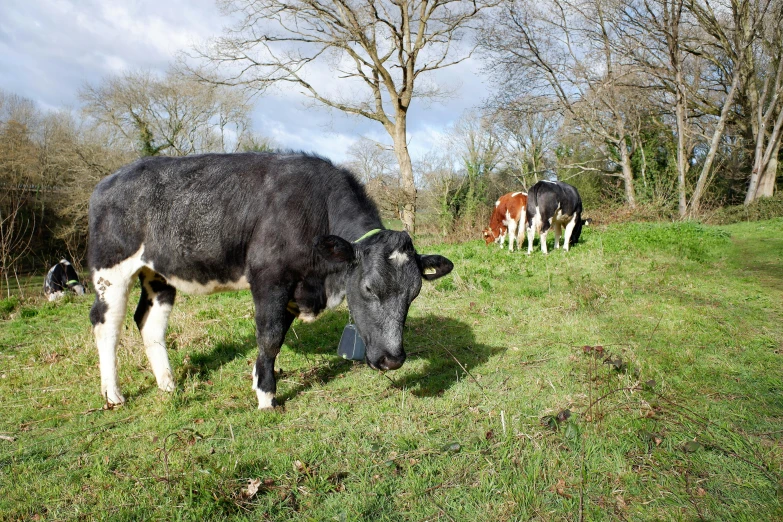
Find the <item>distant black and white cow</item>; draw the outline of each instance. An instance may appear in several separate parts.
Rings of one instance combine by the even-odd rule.
[[[530,188],[527,201],[526,216],[528,227],[528,255],[533,252],[533,241],[536,231],[539,235],[541,248],[544,254],[547,254],[546,236],[550,227],[554,229],[555,239],[554,248],[558,250],[561,228],[565,226],[564,243],[564,250],[568,251],[571,245],[576,244],[580,238],[582,227],[585,223],[581,216],[582,212],[582,200],[575,187],[560,181],[539,181]]]
[[[392,370],[404,364],[403,327],[410,304],[419,293],[422,278],[432,280],[451,272],[453,264],[442,255],[418,255],[407,232],[384,230],[377,209],[353,175],[323,159],[305,154],[240,154],[145,158],[123,168],[98,183],[89,203],[89,263],[97,297],[90,313],[100,359],[101,389],[106,401],[115,404],[125,402],[117,382],[116,346],[134,277],[141,279],[141,296],[134,318],[140,330],[148,358],[160,389],[173,392],[175,385],[165,346],[165,333],[176,290],[199,294],[250,288],[254,300],[259,354],[252,371],[260,410],[276,406],[274,364],[289,327],[297,314],[315,315],[325,306],[334,307],[346,297],[351,315],[366,345],[366,361],[373,369]]]
[[[70,262],[65,259],[62,259],[50,269],[47,274],[44,281],[44,294],[49,301],[53,301],[63,296],[66,291],[70,290],[79,295],[85,294],[85,286],[78,280],[78,275]]]

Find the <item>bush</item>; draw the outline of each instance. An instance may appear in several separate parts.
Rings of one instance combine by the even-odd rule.
[[[8,318],[18,307],[20,303],[18,298],[15,296],[14,296],[0,300],[0,320]]]
[[[712,224],[721,225],[750,221],[758,221],[772,219],[776,217],[783,217],[783,193],[779,193],[771,197],[759,199],[748,206],[740,205],[723,207],[718,209],[710,215],[706,217],[705,222]]]

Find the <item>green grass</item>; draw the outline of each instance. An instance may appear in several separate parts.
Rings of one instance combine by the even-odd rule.
[[[430,247],[455,262],[453,275],[426,285],[412,307],[406,329],[408,360],[402,369],[384,375],[336,357],[336,346],[348,313],[344,308],[324,314],[314,325],[295,323],[278,358],[281,412],[258,413],[251,387],[249,363],[256,357],[252,305],[248,292],[200,297],[178,296],[169,331],[170,356],[179,387],[173,395],[158,391],[131,317],[134,293],[120,347],[120,379],[128,404],[113,410],[102,410],[97,359],[87,318],[92,296],[47,303],[18,300],[0,322],[0,434],[14,440],[0,440],[0,520],[113,520],[780,520],[783,510],[783,219],[718,227],[691,224],[628,224],[583,231],[583,241],[569,253],[512,254],[478,242]],[[250,480],[260,481],[252,498],[242,492]]]

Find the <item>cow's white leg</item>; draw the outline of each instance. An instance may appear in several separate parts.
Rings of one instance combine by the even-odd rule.
[[[525,240],[525,232],[526,228],[525,217],[525,213],[523,209],[521,220],[518,226],[517,246],[518,250],[523,249],[523,245]]]
[[[563,247],[565,251],[569,251],[570,245],[570,239],[577,222],[579,216],[575,214],[569,221],[566,225],[565,229],[564,238],[564,245]]]
[[[125,400],[120,391],[117,378],[117,366],[116,347],[127,306],[128,293],[133,279],[142,267],[141,257],[143,253],[143,245],[135,254],[112,267],[93,270],[92,279],[96,295],[95,301],[90,312],[90,317],[99,355],[101,379],[101,392],[106,401],[111,404],[122,404]]]
[[[517,224],[515,220],[509,218],[508,223],[508,228],[507,233],[509,240],[509,252],[513,252],[514,248],[514,242],[516,238],[516,228]]]
[[[501,251],[504,247],[504,244],[506,236],[506,233],[501,232],[499,236],[500,246]]]
[[[547,234],[548,230],[544,231],[541,231],[539,235],[541,247],[541,249],[544,254],[548,254],[546,239]]]
[[[533,244],[535,235],[535,231],[532,225],[528,227],[527,239],[528,241],[528,252],[527,250],[528,255],[532,254],[533,248]]]
[[[536,232],[540,234],[541,228],[541,217],[537,208],[535,215],[529,220],[528,227],[528,255],[532,254],[533,250],[533,244]]]
[[[274,392],[270,392],[262,391],[258,382],[257,365],[253,364],[252,379],[253,383],[252,387],[256,392],[258,400],[258,410],[268,410],[273,409],[276,404],[274,396]]]
[[[554,249],[559,249],[560,247],[560,243],[559,245],[561,233],[561,225],[560,221],[556,220],[555,220],[553,224],[554,234]]]
[[[109,404],[123,404],[125,400],[120,391],[117,379],[117,366],[116,347],[120,332],[125,316],[127,305],[128,291],[131,279],[126,279],[115,274],[108,274],[109,271],[100,270],[96,272],[93,278],[93,283],[96,290],[96,299],[90,314],[99,355],[101,382],[101,394]]]
[[[168,392],[174,391],[175,384],[166,349],[165,336],[169,316],[175,299],[175,289],[166,283],[165,279],[146,268],[139,275],[142,291],[139,303],[134,318],[139,329],[145,346],[145,351],[156,379],[158,387],[162,390]]]

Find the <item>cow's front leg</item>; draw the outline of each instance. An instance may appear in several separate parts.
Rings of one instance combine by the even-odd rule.
[[[287,288],[266,288],[257,292],[253,290],[256,311],[255,315],[259,353],[253,369],[253,389],[257,392],[259,410],[272,410],[277,404],[275,399],[276,383],[274,372],[275,360],[283,343],[287,331],[295,317],[287,309],[289,293]]]

